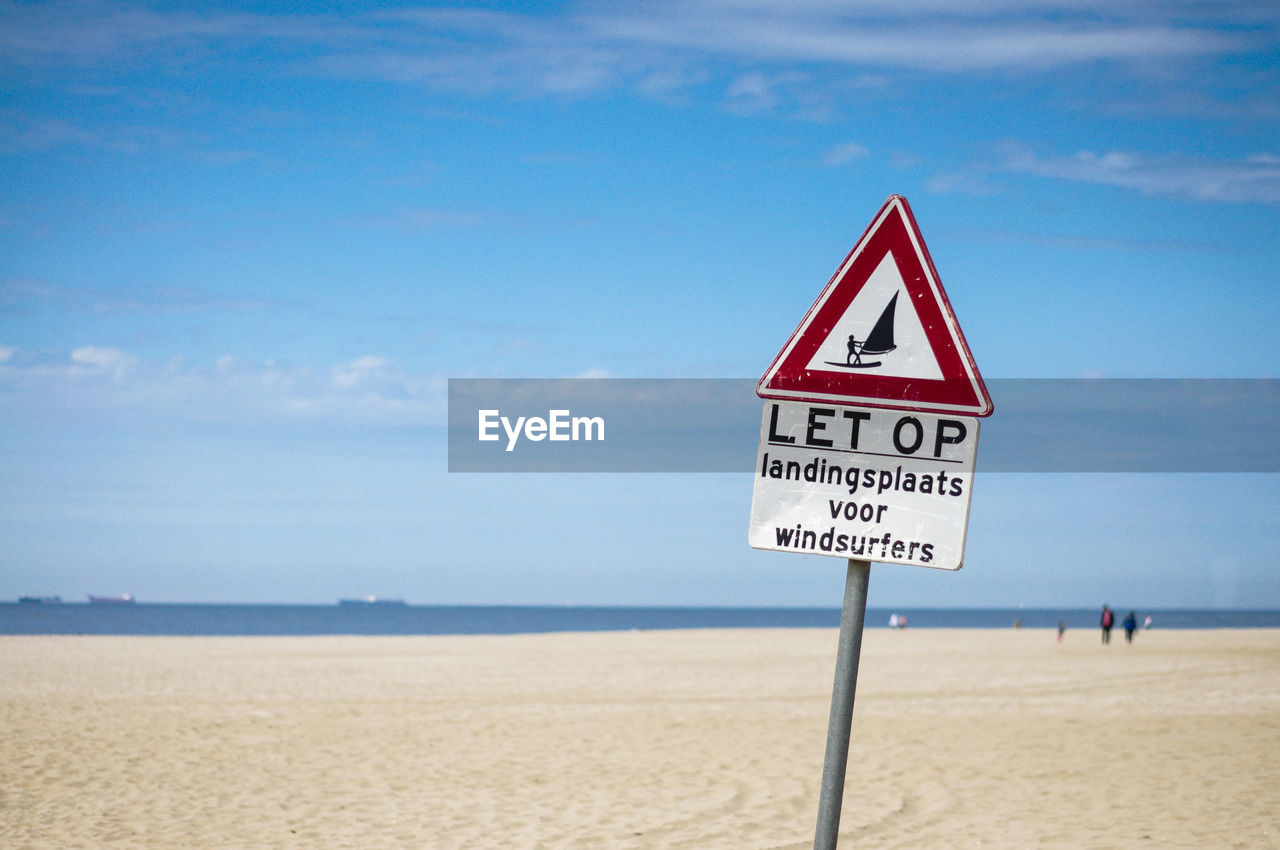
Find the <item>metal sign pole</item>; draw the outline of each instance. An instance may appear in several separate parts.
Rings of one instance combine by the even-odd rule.
[[[836,850],[849,747],[856,682],[865,618],[870,569],[870,561],[849,559],[839,638],[834,681],[814,846],[814,850]]]

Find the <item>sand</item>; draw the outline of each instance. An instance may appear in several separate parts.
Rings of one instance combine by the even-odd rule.
[[[733,848],[811,848],[837,640],[835,630],[714,630],[525,636],[272,638],[0,637],[0,846],[8,848]],[[1280,630],[1159,631],[1102,648],[1094,632],[1070,631],[1061,645],[1048,630],[868,630],[864,642],[841,832],[841,848],[1280,848]]]

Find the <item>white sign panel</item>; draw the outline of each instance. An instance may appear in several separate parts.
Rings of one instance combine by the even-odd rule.
[[[962,564],[980,421],[973,417],[939,415],[819,403],[770,401],[765,404],[754,481],[749,543],[755,548],[957,570]]]

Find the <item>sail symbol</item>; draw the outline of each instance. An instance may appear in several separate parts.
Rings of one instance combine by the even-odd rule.
[[[848,354],[845,362],[824,361],[829,365],[855,369],[873,368],[881,365],[883,361],[864,362],[861,358],[865,355],[877,356],[889,353],[897,347],[894,341],[894,322],[897,291],[889,301],[865,340],[859,342],[851,333],[848,338],[847,345]]]

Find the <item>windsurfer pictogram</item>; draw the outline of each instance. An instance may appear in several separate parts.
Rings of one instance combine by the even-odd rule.
[[[864,355],[877,356],[889,353],[897,347],[894,340],[894,322],[897,294],[896,291],[889,301],[864,341],[858,341],[853,333],[849,335],[846,343],[847,351],[846,361],[842,363],[826,361],[830,365],[856,369],[873,368],[881,365],[881,360],[866,362],[862,360]]]

